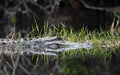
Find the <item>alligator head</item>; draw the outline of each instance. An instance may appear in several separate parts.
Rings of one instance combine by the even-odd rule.
[[[89,49],[93,47],[93,44],[91,43],[86,43],[88,42],[84,43],[78,43],[66,41],[65,42],[62,38],[58,37],[47,37],[45,38],[35,39],[28,42],[24,42],[24,47],[26,44],[26,47],[29,42],[30,44],[28,45],[31,45],[31,48],[26,48],[25,50],[28,52],[29,51],[34,54],[39,54],[52,55],[56,55],[64,51],[68,50],[81,49],[82,48]]]

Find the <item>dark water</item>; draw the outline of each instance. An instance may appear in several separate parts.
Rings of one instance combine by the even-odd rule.
[[[8,55],[3,55],[5,54],[0,55],[0,75],[14,75],[15,72],[15,75],[120,75],[120,62],[119,49],[117,52],[113,52],[111,57],[104,58],[103,56],[83,55],[85,56],[79,55],[75,55],[73,56],[68,54],[70,53],[66,52],[63,53],[58,56],[54,56],[38,55],[18,55],[20,54],[12,56]]]

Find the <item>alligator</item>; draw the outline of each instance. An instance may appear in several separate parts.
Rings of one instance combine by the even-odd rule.
[[[87,42],[83,43],[79,43],[66,41],[64,40],[60,37],[54,36],[56,37],[52,37],[38,38],[22,38],[18,40],[4,39],[0,39],[0,53],[9,54],[13,54],[11,53],[15,54],[18,53],[25,54],[29,54],[29,53],[33,54],[37,54],[52,55],[57,55],[62,52],[68,50],[75,50],[83,48],[88,49],[94,48],[93,47],[93,43]]]

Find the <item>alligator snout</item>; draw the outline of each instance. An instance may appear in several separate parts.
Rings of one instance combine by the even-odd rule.
[[[80,49],[82,48],[89,49],[93,48],[93,43],[85,42],[86,43],[81,43],[69,42],[67,41],[64,43],[65,47],[64,45],[65,48],[63,49],[67,50]]]
[[[86,42],[84,43],[78,43],[66,41],[56,41],[52,42],[47,43],[46,47],[45,45],[45,51],[50,52],[60,52],[68,50],[81,49],[82,48],[89,49],[93,48],[93,43]]]

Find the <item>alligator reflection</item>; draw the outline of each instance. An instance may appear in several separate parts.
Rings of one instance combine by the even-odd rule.
[[[0,53],[7,53],[7,54],[11,53],[11,51],[14,53],[20,53],[18,52],[22,53],[25,53],[30,54],[28,53],[37,54],[54,55],[57,55],[62,52],[66,50],[80,49],[82,48],[89,49],[93,48],[93,44],[91,43],[86,43],[88,42],[83,43],[79,43],[64,41],[62,38],[58,37],[47,37],[43,38],[35,38],[29,39],[31,38],[24,38],[23,40],[23,38],[19,40],[11,40],[13,41],[6,39],[1,39],[0,42],[0,49],[2,49]]]

